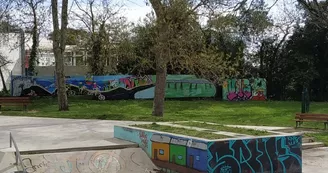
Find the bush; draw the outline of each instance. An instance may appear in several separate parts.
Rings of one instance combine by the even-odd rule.
[[[3,90],[1,90],[0,93],[0,97],[11,96],[10,91],[6,92]]]

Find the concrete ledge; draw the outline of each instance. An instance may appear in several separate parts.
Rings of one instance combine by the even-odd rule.
[[[137,148],[138,146],[138,144],[129,142],[122,140],[113,138],[105,140],[111,145],[105,145],[78,147],[74,147],[56,148],[52,148],[36,150],[34,149],[24,150],[20,150],[20,154],[23,155],[43,154],[48,153],[56,153],[71,152],[84,151],[103,150],[112,150],[130,148]],[[13,148],[7,148],[0,151],[8,153],[9,152],[15,152],[15,149]]]
[[[178,172],[207,172],[211,173],[220,172],[265,172],[269,173],[280,172],[285,173],[289,172],[298,173],[302,172],[302,134],[283,135],[256,137],[248,137],[211,140],[175,134],[139,128],[127,126],[114,126],[114,137],[120,139],[136,143],[142,148],[158,167],[162,168],[166,171],[170,170]]]

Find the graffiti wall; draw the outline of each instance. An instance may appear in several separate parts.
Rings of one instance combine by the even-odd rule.
[[[114,126],[114,137],[136,143],[147,153],[155,165],[167,172],[188,172],[228,173],[239,173],[243,172],[262,173],[302,173],[302,152],[301,148],[302,142],[302,137],[297,135],[293,136],[286,136],[257,138],[251,139],[222,140],[218,141],[208,140],[202,140],[164,133],[123,126]]]
[[[248,172],[252,172],[261,173],[265,172],[270,173],[302,173],[302,167],[301,136],[289,136],[287,137],[276,137],[255,139],[239,140],[234,140],[218,142],[210,142],[208,146],[209,159],[208,162],[208,172],[219,173]]]
[[[66,85],[68,96],[81,95],[92,95],[99,100],[122,99],[150,99],[154,97],[154,91],[156,79],[155,76],[142,76],[120,75],[113,76],[74,76],[66,77]],[[199,79],[192,75],[167,75],[166,98],[207,97],[214,97],[216,93],[216,89],[214,85],[205,79]],[[57,90],[54,76],[46,77],[30,77],[12,76],[12,96],[48,96],[55,95]]]
[[[136,143],[138,143],[140,147],[144,149],[144,150],[151,159],[155,165],[162,169],[165,172],[179,172],[198,173],[207,172],[207,141],[202,141],[173,135],[157,133],[142,130],[138,130],[134,128],[115,126],[114,129],[114,137]]]
[[[262,78],[254,78],[250,79],[231,79],[224,81],[223,86],[223,100],[234,101],[258,100],[264,101],[267,97],[266,96],[266,80]]]

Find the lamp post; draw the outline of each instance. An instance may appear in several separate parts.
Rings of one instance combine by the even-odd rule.
[[[305,87],[304,86],[302,93],[302,107],[301,109],[302,113],[307,113],[309,112],[309,108],[310,104],[309,97],[308,89]]]

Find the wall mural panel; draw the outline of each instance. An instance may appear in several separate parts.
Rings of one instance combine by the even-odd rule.
[[[253,172],[260,173],[264,172],[271,173],[302,173],[302,153],[301,146],[302,136],[288,136],[286,137],[276,137],[255,139],[223,141],[219,142],[210,142],[208,146],[208,152],[209,156],[208,165],[208,172],[213,173],[226,173]]]
[[[254,78],[250,79],[229,79],[223,82],[223,100],[232,101],[239,101],[254,100],[258,100],[262,101],[266,100],[266,80],[262,78]]]
[[[80,95],[92,95],[99,100],[122,99],[150,99],[154,97],[154,89],[156,80],[155,76],[142,76],[120,75],[116,75],[114,76],[72,76],[66,77],[66,82],[67,92],[69,96]],[[167,75],[166,98],[175,98],[198,97],[214,97],[216,93],[216,87],[208,81],[203,79],[199,79],[192,75]],[[48,96],[55,95],[56,93],[55,77],[52,76],[48,77],[30,77],[12,76],[12,91],[13,96]]]
[[[152,160],[154,164],[160,168],[164,171],[169,172],[177,172],[200,173],[207,172],[207,141],[203,141],[190,139],[172,135],[165,134],[153,133],[146,131],[123,127],[115,126],[114,129],[114,137],[136,143],[138,143],[140,147],[144,149],[144,150]]]
[[[197,173],[201,172],[216,173],[240,173],[244,172],[261,173],[302,173],[302,137],[298,135],[294,136],[267,137],[261,138],[212,141],[210,140],[201,140],[163,133],[145,130],[131,127],[114,126],[114,137],[136,143],[145,151],[152,160],[154,164],[166,172],[180,172]]]

